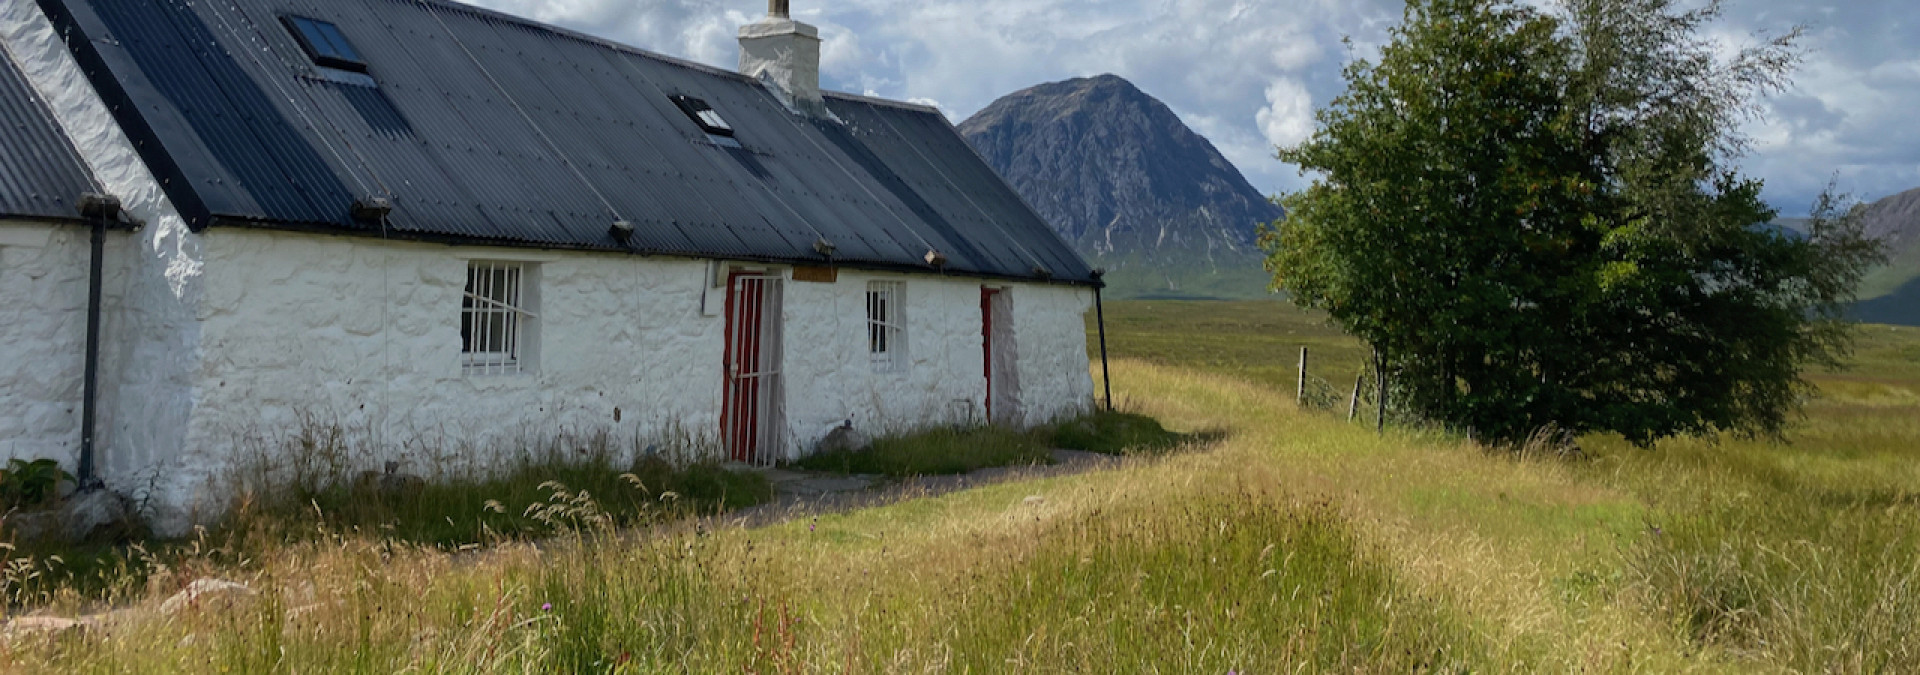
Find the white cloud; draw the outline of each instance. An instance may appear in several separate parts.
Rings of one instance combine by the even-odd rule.
[[[1292,146],[1308,138],[1315,129],[1314,110],[1311,96],[1304,86],[1291,80],[1277,80],[1267,87],[1265,94],[1268,105],[1260,109],[1256,116],[1257,123],[1266,140],[1273,146],[1280,147]]]

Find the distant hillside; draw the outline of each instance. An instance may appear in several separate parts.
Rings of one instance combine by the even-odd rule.
[[[1867,322],[1909,325],[1920,325],[1920,188],[1882,199],[1869,206],[1865,217],[1866,233],[1886,243],[1891,260],[1889,264],[1872,273],[1863,281],[1860,291],[1861,302],[1856,306],[1855,317]]]
[[[960,131],[1001,174],[1062,234],[1098,267],[1105,267],[1113,297],[1245,298],[1265,295],[1265,280],[1255,242],[1256,226],[1279,219],[1282,211],[1248,183],[1242,174],[1208,141],[1187,127],[1170,108],[1120,77],[1109,75],[1040,85],[1008,95],[959,125]]]

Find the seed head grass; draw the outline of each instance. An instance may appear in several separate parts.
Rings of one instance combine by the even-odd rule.
[[[1190,439],[1156,452],[1131,452],[1111,469],[1012,482],[746,530],[702,518],[617,526],[619,487],[561,480],[517,499],[565,508],[540,524],[545,534],[453,549],[343,520],[306,522],[312,534],[225,552],[213,543],[161,559],[162,569],[128,573],[98,629],[12,637],[0,651],[0,669],[26,672],[1241,672],[1904,672],[1917,670],[1916,499],[1920,447],[1920,331],[1878,329],[1862,346],[1858,371],[1814,374],[1821,391],[1787,444],[1730,438],[1673,441],[1647,451],[1608,437],[1581,438],[1582,455],[1516,454],[1432,430],[1400,426],[1385,433],[1294,402],[1291,335],[1327,340],[1330,367],[1344,348],[1309,316],[1276,303],[1185,305],[1114,303],[1114,393],[1136,413]],[[253,594],[211,599],[166,616],[158,606],[194,578],[242,580]],[[1209,326],[1192,355],[1173,348],[1198,320]],[[1232,331],[1261,333],[1237,346]]]

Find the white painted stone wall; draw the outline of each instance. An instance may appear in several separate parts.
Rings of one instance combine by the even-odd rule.
[[[981,356],[980,282],[974,280],[842,270],[836,283],[787,282],[786,293],[785,369],[788,377],[787,420],[792,429],[791,453],[805,453],[834,426],[848,420],[869,433],[901,432],[934,424],[983,422],[985,379]],[[890,367],[876,366],[870,352],[865,302],[870,282],[901,282],[906,297],[895,307],[905,325],[904,362]]]
[[[189,443],[250,449],[275,446],[312,425],[341,428],[372,448],[364,463],[403,460],[409,472],[429,475],[486,469],[562,438],[605,434],[624,451],[675,440],[709,441],[717,428],[722,337],[720,319],[700,314],[707,267],[704,262],[611,255],[467,248],[230,228],[207,234],[207,302],[202,317],[206,357]],[[461,364],[460,308],[471,260],[525,263],[537,341],[527,352],[528,366],[519,374],[469,375]]]
[[[144,225],[135,233],[110,236],[106,248],[101,380],[97,460],[110,487],[150,505],[155,527],[163,532],[183,532],[194,516],[190,508],[215,458],[209,448],[188,445],[186,434],[192,411],[200,345],[197,315],[201,299],[200,237],[191,233],[34,0],[0,0],[0,45],[39,92],[106,192],[120,198],[125,212]]]
[[[1020,424],[1035,426],[1086,413],[1092,409],[1094,394],[1087,345],[1086,314],[1092,310],[1092,291],[1086,288],[1018,283],[1004,292],[1009,296],[1015,339],[1017,343],[1016,364],[1019,378]]]
[[[79,446],[88,284],[88,228],[76,224],[0,222],[0,359],[0,464],[11,457],[27,460],[50,458],[59,460],[70,471],[74,469]]]
[[[272,447],[307,425],[337,426],[381,449],[366,460],[404,459],[414,472],[462,471],[499,461],[562,436],[605,434],[622,447],[686,445],[715,454],[721,404],[725,316],[701,307],[725,302],[723,291],[709,291],[711,269],[706,261],[445,246],[229,228],[206,235],[206,302],[201,316],[205,355],[189,443],[211,447]],[[984,418],[979,280],[842,270],[834,283],[798,282],[776,267],[783,280],[783,365],[788,458],[804,454],[834,426],[850,419],[862,430],[881,434]],[[1027,415],[1017,422],[1035,424],[1088,409],[1092,397],[1082,324],[1090,296],[1084,289],[1016,283],[1006,292],[1026,301],[1014,315]],[[527,373],[471,376],[460,367],[460,306],[469,260],[521,262],[530,265],[538,339]],[[869,281],[903,282],[906,364],[892,369],[876,367],[869,353],[865,304]]]

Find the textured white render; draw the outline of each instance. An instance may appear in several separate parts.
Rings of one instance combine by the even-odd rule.
[[[623,448],[686,436],[711,437],[718,428],[723,336],[721,318],[700,315],[707,263],[616,255],[468,248],[256,230],[223,229],[209,232],[203,385],[190,443],[247,448],[276,446],[308,424],[345,429],[355,442],[373,446],[365,462],[402,461],[408,471],[426,474],[486,468],[564,436],[607,435]],[[531,322],[522,374],[468,375],[461,366],[461,307],[469,260],[527,263],[528,309],[539,316]]]
[[[200,242],[181,218],[33,0],[0,0],[0,43],[44,99],[106,191],[120,198],[127,214],[145,223],[135,234],[115,233],[107,241],[98,443],[102,476],[115,489],[152,502],[156,526],[163,531],[183,531],[192,505],[213,460],[212,450],[187,444],[186,435],[199,368]]]
[[[787,282],[785,346],[787,381],[787,419],[804,451],[836,424],[851,420],[857,428],[870,431],[905,431],[933,424],[985,423],[987,375],[981,353],[980,280],[842,270],[836,285]],[[1048,391],[1030,397],[1058,397],[1009,422],[1037,425],[1062,415],[1086,411],[1092,400],[1092,382],[1087,365],[1087,336],[1083,322],[1091,303],[1091,291],[1037,284],[1014,284],[1002,294],[1030,300],[1036,311],[1061,311],[1064,322],[1048,316],[1017,316],[1009,327],[1019,339],[1032,342],[1034,355],[1020,364],[1027,379],[1048,384]],[[906,365],[883,369],[872,362],[866,334],[866,290],[869,282],[904,282],[907,296],[897,309],[906,322]],[[1003,288],[998,281],[986,285]]]
[[[74,224],[0,223],[0,308],[0,463],[9,458],[55,458],[71,470],[79,445],[88,281],[88,228]]]
[[[709,291],[713,263],[676,259],[441,246],[257,230],[222,229],[206,236],[205,365],[190,443],[214,447],[272,447],[303,425],[339,426],[379,448],[371,460],[397,459],[422,472],[491,464],[563,436],[606,435],[622,448],[691,439],[710,449],[718,433],[723,387],[724,316],[702,308],[725,302],[722,290]],[[984,403],[979,280],[842,271],[836,283],[783,281],[783,384],[788,458],[803,454],[833,427],[850,419],[863,430],[882,432],[980,420]],[[1022,342],[1021,380],[1039,385],[1021,397],[1036,403],[1019,422],[1038,423],[1089,409],[1092,393],[1082,323],[1091,292],[1067,287],[1015,284],[1005,293],[1028,300],[1011,327]],[[460,306],[469,260],[526,262],[535,319],[526,373],[470,376],[460,367]],[[893,369],[876,368],[868,351],[865,293],[870,280],[904,281],[907,364]]]
[[[1094,394],[1087,344],[1086,315],[1092,309],[1092,290],[1084,288],[1048,285],[1014,284],[1003,293],[1009,301],[1018,377],[1018,417],[1013,422],[1027,427],[1090,412]]]

